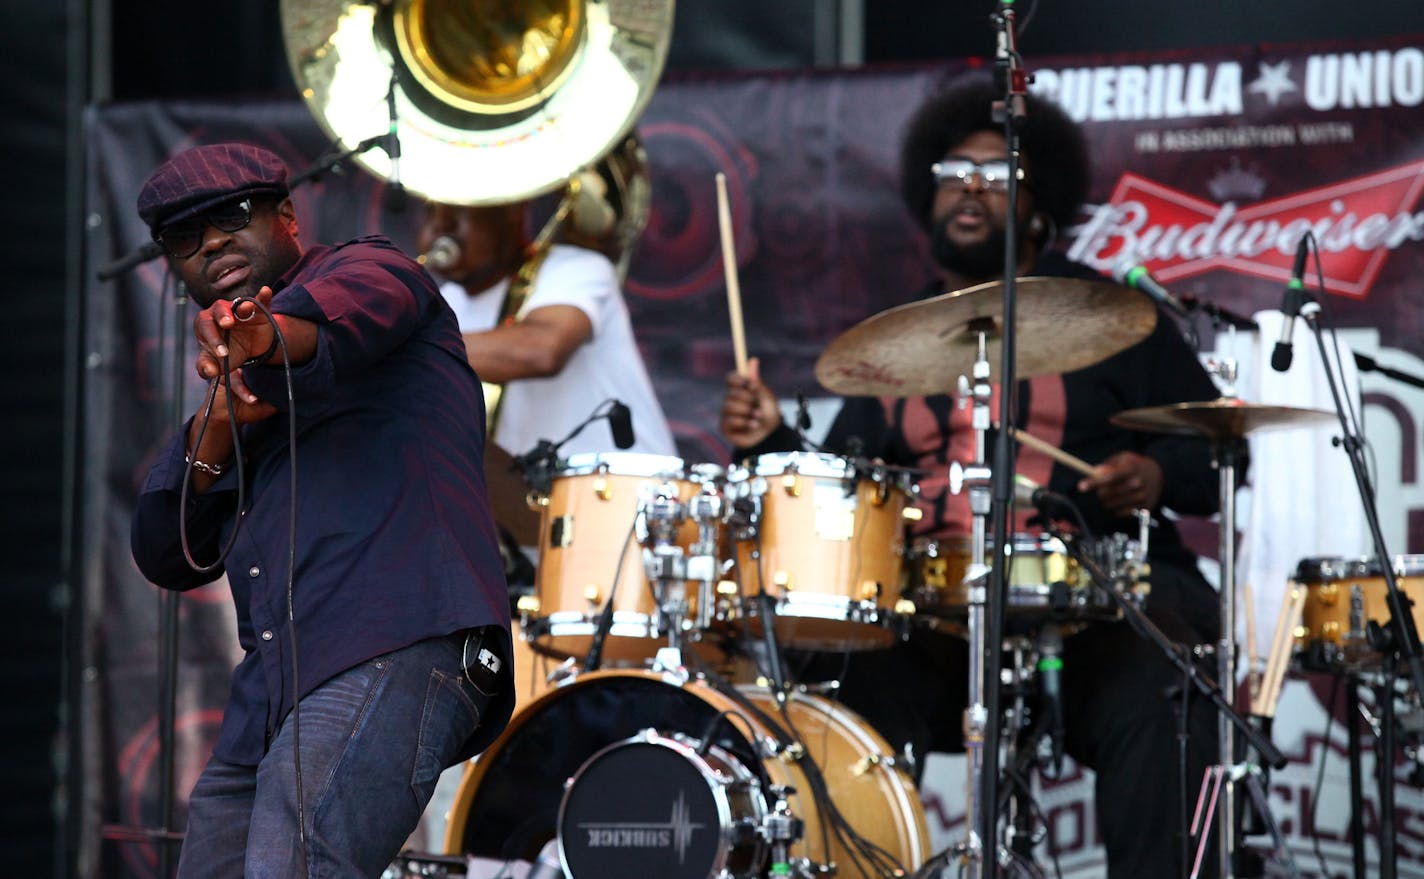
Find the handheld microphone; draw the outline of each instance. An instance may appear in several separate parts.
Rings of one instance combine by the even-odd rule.
[[[452,237],[445,234],[436,238],[425,253],[420,256],[418,260],[421,264],[437,271],[445,271],[454,266],[459,260],[461,256],[461,249],[459,243]]]
[[[1113,264],[1111,274],[1114,280],[1145,294],[1156,303],[1180,317],[1187,318],[1190,312],[1184,304],[1157,281],[1149,272],[1145,266],[1137,262],[1134,255],[1125,250]]]
[[[1290,368],[1293,358],[1293,346],[1292,341],[1295,321],[1304,305],[1305,297],[1303,280],[1308,253],[1309,233],[1301,237],[1297,247],[1291,277],[1286,287],[1281,310],[1284,318],[1281,335],[1272,352],[1271,365],[1276,372],[1286,372]]]
[[[631,421],[631,414],[628,406],[620,401],[615,400],[609,409],[608,418],[610,428],[615,446],[622,451],[634,446],[635,437]]]

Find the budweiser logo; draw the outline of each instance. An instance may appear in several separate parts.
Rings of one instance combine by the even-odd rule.
[[[1303,234],[1313,232],[1319,247],[1326,291],[1355,298],[1364,298],[1391,251],[1407,243],[1424,239],[1424,213],[1414,213],[1424,186],[1423,160],[1295,194],[1243,206],[1233,202],[1211,203],[1131,173],[1121,176],[1107,204],[1091,207],[1088,219],[1077,230],[1068,256],[1106,273],[1124,250],[1132,253],[1159,279],[1168,283],[1219,268],[1283,282],[1289,279],[1293,254]]]

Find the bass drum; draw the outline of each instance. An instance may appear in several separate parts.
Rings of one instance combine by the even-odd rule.
[[[557,839],[564,870],[575,879],[606,876],[713,877],[763,877],[772,871],[770,847],[759,829],[776,810],[776,786],[790,787],[785,803],[802,824],[804,835],[790,846],[789,859],[836,865],[839,877],[879,877],[898,867],[912,873],[930,856],[924,812],[911,778],[890,759],[888,744],[852,711],[821,697],[795,693],[781,714],[765,688],[737,687],[750,705],[706,683],[679,684],[645,671],[605,671],[587,674],[535,700],[515,716],[500,739],[470,765],[457,794],[446,834],[446,852],[506,862],[534,862],[550,841]]]

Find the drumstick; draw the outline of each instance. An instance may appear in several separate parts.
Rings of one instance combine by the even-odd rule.
[[[736,369],[739,375],[747,375],[747,357],[733,236],[725,174],[719,171],[716,176],[720,236]]]
[[[1280,651],[1280,644],[1282,639],[1286,634],[1291,602],[1294,594],[1294,584],[1289,584],[1280,606],[1277,622],[1261,683],[1261,689],[1253,694],[1251,708],[1253,714],[1260,715],[1260,710],[1264,705],[1264,691],[1273,675],[1276,657]]]
[[[1289,634],[1293,626],[1291,619],[1291,609],[1298,587],[1291,584],[1282,600],[1276,628],[1262,681],[1261,691],[1257,694],[1252,704],[1252,713],[1263,717],[1267,708],[1267,693],[1276,675],[1276,666],[1282,653],[1282,641],[1288,642]]]
[[[1259,698],[1252,704],[1253,714],[1263,717],[1273,716],[1277,706],[1286,668],[1294,639],[1294,630],[1298,623],[1306,597],[1305,590],[1293,582],[1287,600],[1282,605],[1282,613],[1273,642],[1272,653],[1268,661]]]
[[[1018,442],[1036,450],[1086,476],[1094,475],[1094,467],[1081,459],[1029,434],[1018,428],[1012,428],[1012,434]]]

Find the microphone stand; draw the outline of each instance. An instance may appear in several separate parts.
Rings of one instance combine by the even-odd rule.
[[[1396,380],[1417,388],[1424,388],[1424,379],[1415,376],[1393,368],[1382,366],[1371,357],[1355,352],[1351,352],[1358,368],[1361,371],[1373,371],[1392,379]]]
[[[1013,496],[1015,453],[1014,434],[1016,389],[1016,303],[1019,238],[1016,221],[1020,191],[1018,178],[1021,164],[1019,130],[1026,117],[1027,71],[1023,68],[1016,44],[1016,14],[1012,0],[1004,0],[993,22],[998,31],[996,78],[1005,98],[993,108],[996,120],[1003,123],[1009,159],[1006,236],[1003,272],[999,419],[990,477],[995,559],[988,572],[988,590],[971,590],[969,613],[984,623],[977,639],[971,622],[971,653],[976,652],[982,668],[970,688],[978,686],[982,702],[972,702],[966,712],[965,739],[967,752],[978,747],[979,791],[977,825],[969,836],[968,879],[979,879],[997,873],[998,853],[997,814],[1001,729],[1000,680],[1009,552],[1009,508]],[[976,607],[974,592],[982,596]],[[994,867],[986,871],[986,860]],[[971,654],[971,674],[975,657]]]
[[[1381,645],[1386,675],[1385,686],[1381,688],[1382,721],[1377,759],[1381,806],[1380,825],[1380,879],[1392,879],[1396,876],[1394,812],[1393,723],[1394,680],[1397,660],[1402,663],[1413,686],[1416,699],[1424,698],[1424,664],[1421,660],[1418,634],[1412,614],[1408,610],[1412,602],[1400,592],[1383,536],[1374,495],[1362,453],[1363,443],[1353,428],[1329,356],[1318,318],[1319,304],[1306,292],[1306,304],[1301,313],[1315,339],[1342,432],[1341,444],[1349,459],[1374,549],[1386,586],[1391,617],[1388,628],[1388,643]]]
[[[1224,325],[1240,330],[1248,330],[1255,331],[1259,330],[1259,326],[1255,320],[1235,313],[1210,301],[1198,298],[1189,294],[1182,294],[1177,298],[1189,312],[1200,312],[1208,316],[1214,326],[1219,327]]]

